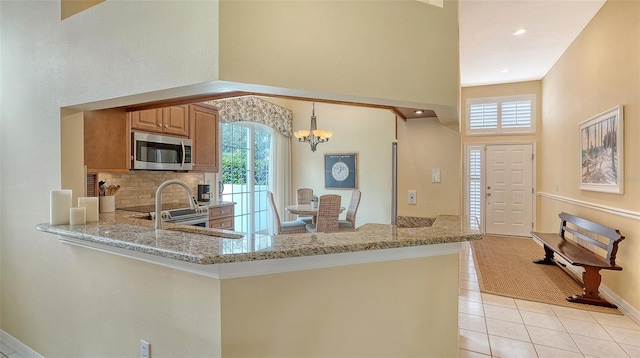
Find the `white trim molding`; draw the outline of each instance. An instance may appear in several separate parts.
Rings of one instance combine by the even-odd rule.
[[[552,194],[543,192],[538,192],[537,194],[538,196],[571,204],[616,215],[636,220],[640,220],[640,212],[633,211],[596,204],[574,199]]]
[[[10,358],[15,355],[9,353],[15,353],[19,356],[25,358],[43,358],[43,356],[38,353],[21,342],[3,330],[0,330],[0,344],[13,351],[11,352],[2,352],[7,353]]]

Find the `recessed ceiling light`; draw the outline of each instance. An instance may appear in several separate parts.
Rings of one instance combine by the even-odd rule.
[[[415,110],[414,113],[417,114],[422,114],[425,112],[422,110]]]
[[[506,68],[502,70],[501,73],[506,73],[510,70]]]
[[[526,31],[526,29],[522,28],[520,29],[519,29],[513,32],[512,34],[516,36],[524,34]]]

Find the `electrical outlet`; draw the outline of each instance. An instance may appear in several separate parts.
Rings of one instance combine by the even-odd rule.
[[[150,344],[144,340],[141,339],[140,342],[140,358],[150,358],[151,355],[150,350]]]
[[[416,190],[409,190],[408,193],[408,204],[415,205],[417,204],[417,197]]]

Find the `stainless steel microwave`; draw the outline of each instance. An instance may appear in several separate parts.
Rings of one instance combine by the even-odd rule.
[[[132,132],[132,168],[143,170],[159,170],[182,171],[192,170],[192,142],[190,139],[164,135],[158,135],[136,132]]]

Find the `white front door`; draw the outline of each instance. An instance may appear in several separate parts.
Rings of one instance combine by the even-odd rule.
[[[529,236],[533,226],[533,152],[532,145],[526,144],[522,145],[487,145],[486,150],[486,161],[485,171],[486,175],[485,190],[485,232],[491,234],[521,236]]]

